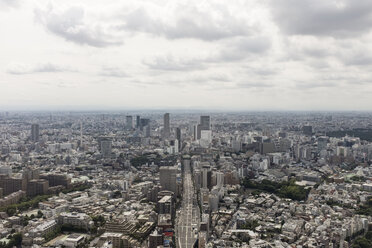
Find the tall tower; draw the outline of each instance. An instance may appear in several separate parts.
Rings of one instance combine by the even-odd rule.
[[[163,135],[165,139],[169,138],[170,136],[170,118],[169,113],[165,113],[164,116],[164,128],[163,133],[164,131]]]
[[[209,130],[211,129],[210,122],[210,116],[200,116],[200,123],[201,124],[197,125],[197,139],[199,140],[201,137],[201,131],[204,130]]]
[[[201,130],[210,130],[210,116],[200,116],[200,120]]]
[[[80,147],[84,146],[83,145],[83,125],[81,120],[80,125]]]
[[[176,138],[178,141],[178,148],[180,152],[181,150],[182,145],[181,136],[181,130],[178,126],[178,128],[176,128]]]
[[[139,115],[137,115],[136,118],[136,128],[140,128],[140,123],[141,125],[140,121],[141,119]]]
[[[131,130],[133,127],[133,117],[128,115],[127,117],[126,115],[126,122],[125,126],[127,130]]]
[[[34,142],[38,142],[39,140],[39,125],[37,124],[32,124],[31,127],[31,140]]]

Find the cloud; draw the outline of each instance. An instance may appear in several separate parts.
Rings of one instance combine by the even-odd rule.
[[[149,67],[151,69],[157,70],[172,71],[182,71],[201,70],[205,69],[205,68],[202,63],[202,59],[196,58],[192,59],[180,58],[176,58],[172,55],[169,54],[165,56],[157,56],[151,59],[147,59],[143,60],[143,63]]]
[[[295,86],[297,89],[304,90],[319,88],[329,88],[340,87],[340,85],[339,83],[329,82],[299,82],[295,84]]]
[[[20,1],[18,0],[0,0],[0,11],[8,8],[14,8],[19,6],[20,5]]]
[[[282,31],[291,35],[312,35],[340,37],[349,37],[366,32],[371,31],[372,21],[372,3],[368,0],[336,0],[329,1],[319,0],[304,0],[300,1],[296,0],[271,0],[269,5],[275,21]]]
[[[274,86],[272,83],[260,82],[251,82],[247,83],[238,83],[237,86],[239,88],[270,88]]]
[[[123,23],[119,28],[127,31],[134,31],[143,32],[165,37],[169,39],[178,39],[189,38],[198,39],[206,41],[213,41],[233,37],[250,35],[258,30],[257,28],[244,19],[237,18],[234,14],[229,12],[225,6],[209,3],[208,6],[201,7],[196,5],[189,4],[179,5],[173,8],[167,8],[169,17],[167,18],[152,17],[149,13],[146,8],[142,6],[122,16]]]
[[[372,56],[367,53],[357,53],[344,59],[344,64],[348,66],[367,66],[372,65]]]
[[[39,64],[35,66],[25,65],[27,64],[12,63],[14,64],[9,65],[6,71],[7,73],[15,75],[31,74],[35,73],[39,73],[60,72],[73,72],[76,71],[66,67],[62,67],[54,64],[48,63]]]
[[[243,38],[238,38],[231,41],[224,45],[216,55],[212,56],[209,60],[212,62],[231,62],[243,60],[248,58],[253,55],[257,56],[258,54],[262,54],[266,52],[270,49],[271,45],[271,40],[266,37],[247,37]]]
[[[220,47],[216,53],[211,53],[205,56],[197,56],[193,58],[176,57],[170,54],[160,56],[156,56],[150,59],[143,60],[143,64],[147,65],[150,69],[170,71],[184,71],[203,70],[207,68],[209,63],[221,63],[236,62],[250,58],[266,52],[270,49],[271,45],[270,39],[266,37],[248,37],[246,38],[238,38],[230,40]]]
[[[103,76],[112,77],[117,77],[119,78],[128,77],[130,76],[121,69],[117,67],[103,67],[101,73],[99,75]]]
[[[117,46],[122,44],[123,42],[121,38],[115,35],[110,34],[109,30],[111,27],[107,25],[103,25],[99,23],[87,21],[85,18],[85,10],[81,7],[73,7],[63,10],[57,10],[50,4],[46,10],[36,9],[35,12],[36,19],[44,26],[46,30],[68,41],[81,45],[87,45],[97,47]]]

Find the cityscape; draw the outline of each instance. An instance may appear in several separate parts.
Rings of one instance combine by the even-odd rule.
[[[103,112],[5,112],[0,115],[1,158],[0,163],[0,206],[2,246],[43,247],[248,247],[356,247],[360,243],[369,242],[372,210],[372,114],[348,112],[300,112],[282,113],[278,112],[226,113],[163,113],[152,111],[136,113]]]
[[[321,248],[372,248],[372,0],[137,0],[133,1],[111,0],[0,0],[0,248]]]

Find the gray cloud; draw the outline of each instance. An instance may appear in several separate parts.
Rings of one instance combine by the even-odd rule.
[[[368,0],[343,0],[335,1],[313,0],[304,0],[300,1],[296,0],[271,0],[270,5],[274,19],[279,26],[285,33],[293,35],[299,34],[302,35],[316,35],[342,37],[351,36],[365,32],[370,30],[372,25],[372,3]]]
[[[237,86],[239,88],[270,88],[274,86],[272,83],[262,82],[250,82],[246,83],[238,83]]]
[[[340,86],[339,83],[327,82],[297,82],[295,85],[296,88],[302,90],[310,89],[321,88],[327,88],[338,87]]]
[[[129,75],[121,69],[117,67],[103,67],[101,73],[99,75],[103,76],[114,77],[122,78],[125,77],[129,77]]]
[[[358,54],[354,54],[354,55],[344,59],[344,64],[348,66],[367,66],[372,65],[372,56],[368,54],[364,53],[360,53]]]
[[[31,74],[35,73],[39,73],[60,72],[74,72],[76,71],[66,67],[62,67],[51,63],[42,63],[44,64],[39,64],[35,66],[33,66],[22,64],[11,64],[6,71],[7,73],[15,75]]]
[[[246,36],[251,34],[256,31],[256,28],[250,25],[244,20],[240,20],[230,13],[227,10],[224,6],[213,5],[210,9],[203,11],[200,10],[194,6],[189,5],[179,6],[174,12],[174,20],[170,21],[165,21],[151,17],[145,9],[141,7],[124,16],[123,19],[125,23],[118,28],[130,31],[136,31],[154,34],[160,36],[164,36],[169,39],[173,39],[192,38],[210,41],[239,36]],[[211,14],[212,11],[218,14],[217,18]]]
[[[261,54],[267,52],[271,46],[271,42],[269,38],[265,37],[246,37],[244,38],[239,38],[229,42],[222,48],[218,54],[210,59],[211,62],[231,62],[236,61],[243,60],[253,55]]]
[[[46,10],[36,9],[35,14],[36,19],[50,32],[69,41],[82,45],[87,45],[95,47],[102,47],[122,45],[122,39],[108,33],[106,28],[99,24],[94,25],[84,20],[85,13],[83,7],[71,7],[61,12],[55,11],[51,5]]]
[[[185,71],[202,70],[206,69],[208,64],[213,63],[235,62],[243,60],[251,57],[251,56],[267,52],[271,46],[271,42],[269,38],[265,37],[248,37],[244,38],[239,38],[231,40],[223,45],[218,51],[217,53],[209,55],[204,57],[186,58],[177,58],[172,55],[157,56],[151,59],[147,59],[143,60],[143,64],[147,65],[151,69],[157,70],[172,71]],[[261,73],[265,73],[262,70]]]
[[[171,55],[166,55],[168,56],[157,56],[151,59],[143,60],[143,63],[149,67],[151,69],[157,70],[172,71],[185,71],[198,70],[202,70],[205,68],[202,63],[202,60],[198,59],[183,59],[175,58],[175,57]]]

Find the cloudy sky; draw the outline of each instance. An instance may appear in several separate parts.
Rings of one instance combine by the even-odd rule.
[[[62,107],[79,109],[92,108],[108,109],[191,108],[226,110],[372,110],[372,4],[370,0],[228,0],[152,0],[119,1],[73,0],[54,1],[34,0],[0,0],[0,108],[57,109]]]

